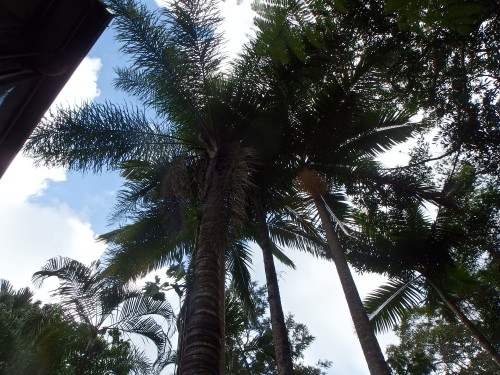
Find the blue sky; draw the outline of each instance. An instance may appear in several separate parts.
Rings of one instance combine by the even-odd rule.
[[[105,245],[94,243],[95,236],[110,230],[107,224],[107,218],[113,208],[116,193],[122,183],[116,173],[104,173],[97,175],[68,172],[60,168],[35,168],[32,161],[19,154],[0,182],[0,230],[2,263],[0,263],[0,278],[8,279],[17,288],[30,285],[31,274],[41,268],[48,259],[58,255],[69,256],[87,263],[101,255]],[[296,321],[306,324],[317,339],[306,353],[305,361],[311,365],[319,359],[327,359],[334,362],[329,374],[367,375],[368,371],[358,344],[333,264],[320,261],[305,254],[288,252],[299,268],[295,271],[278,265],[284,310],[295,314]],[[131,99],[113,89],[113,68],[126,65],[126,58],[118,52],[118,45],[113,39],[113,30],[108,28],[91,51],[58,99],[59,103],[89,100],[120,102]],[[228,55],[234,55],[247,34],[251,32],[252,14],[247,0],[238,5],[235,0],[228,0],[222,4],[222,14],[227,18],[223,28],[230,39],[227,44]],[[372,274],[357,278],[360,291],[363,295],[375,288],[384,280]],[[254,276],[259,283],[264,283],[261,256],[257,247],[254,258]],[[48,290],[56,284],[49,283],[37,295],[44,300],[48,300]],[[381,346],[395,340],[392,334],[381,337]],[[151,0],[147,3],[153,8],[159,5]],[[406,161],[398,152],[396,159],[403,158],[400,163]]]

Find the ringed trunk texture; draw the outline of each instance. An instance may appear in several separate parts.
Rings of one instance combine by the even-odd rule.
[[[342,248],[337,235],[333,229],[333,224],[321,196],[313,196],[313,198],[322,223],[323,230],[325,231],[331,256],[335,264],[356,331],[359,340],[371,375],[390,375],[390,371],[387,365],[375,335],[371,327],[365,310],[356,287]]]
[[[227,229],[227,219],[225,194],[228,171],[221,166],[223,156],[217,155],[209,160],[205,183],[205,196],[198,236],[196,255],[194,262],[194,273],[192,287],[187,308],[183,337],[183,345],[179,367],[179,374],[184,375],[200,374],[213,375],[222,375],[224,371],[224,316],[225,252],[227,244],[225,237]]]
[[[447,295],[443,290],[433,283],[431,281],[431,284],[436,291],[437,291],[441,298],[452,311],[465,326],[471,334],[478,342],[483,348],[492,358],[500,368],[500,354],[493,346],[489,341],[467,317],[461,310],[457,304],[450,298]]]
[[[255,199],[254,204],[256,210],[258,225],[259,244],[262,250],[265,270],[267,289],[267,294],[270,311],[273,338],[278,375],[293,375],[293,364],[291,354],[291,349],[281,302],[279,287],[268,230],[266,223],[266,219],[261,202]]]

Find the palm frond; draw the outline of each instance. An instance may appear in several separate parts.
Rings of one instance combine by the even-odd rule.
[[[293,269],[297,268],[296,267],[293,261],[286,255],[282,249],[273,242],[271,240],[271,247],[274,258],[275,257],[282,263],[287,266]]]
[[[295,220],[287,220],[280,217],[275,217],[267,221],[270,237],[277,245],[311,253],[317,256],[324,256],[324,247],[325,245],[322,239],[318,236],[316,231],[311,231],[307,232],[297,225]]]
[[[376,156],[396,145],[406,141],[428,126],[424,123],[417,123],[409,122],[410,113],[404,111],[400,112],[386,111],[365,111],[356,121],[353,126],[356,130],[357,135],[347,140],[339,146],[338,152],[341,153],[353,152],[362,157],[371,156]]]
[[[164,129],[147,119],[145,113],[137,109],[126,106],[119,107],[110,103],[87,103],[75,109],[60,109],[51,117],[46,118],[35,130],[25,146],[26,153],[36,158],[39,163],[62,166],[75,170],[99,172],[105,169],[117,169],[122,162],[133,159],[153,160],[162,155],[168,154],[172,145],[178,145],[180,141],[168,135],[168,129]]]
[[[418,277],[410,280],[400,279],[390,279],[388,282],[369,294],[363,302],[369,316],[369,318],[376,332],[384,332],[390,329],[399,322],[400,319],[412,308],[420,305],[424,298],[425,294],[418,283]]]
[[[112,317],[113,325],[118,325],[134,317],[142,316],[155,315],[171,322],[175,317],[175,315],[170,304],[166,301],[156,300],[151,297],[141,293],[133,297],[124,299],[119,305],[117,314]]]
[[[193,247],[194,229],[189,226],[185,228],[176,228],[177,223],[170,223],[154,211],[136,222],[100,236],[101,240],[109,244],[105,260],[106,266],[105,275],[116,275],[127,280],[143,276],[154,270],[170,264],[179,264],[185,254],[190,253]]]
[[[131,70],[122,70],[117,85],[121,88],[132,93],[140,98],[145,93],[151,94],[146,101],[148,105],[152,105],[158,113],[166,116],[176,124],[193,124],[193,119],[206,131],[210,132],[212,125],[212,119],[206,117],[203,108],[208,108],[212,94],[209,89],[211,80],[216,76],[223,56],[220,50],[222,39],[216,28],[221,21],[215,1],[202,2],[195,0],[183,0],[172,3],[167,7],[153,12],[143,5],[138,5],[132,0],[123,1],[109,0],[117,15],[115,25],[118,31],[118,38],[122,43],[122,51],[134,57],[133,69],[138,72],[133,75]],[[147,76],[152,83],[140,88],[134,84]]]
[[[125,333],[137,334],[152,341],[155,345],[157,349],[157,360],[155,361],[155,365],[162,362],[170,357],[171,342],[168,336],[164,331],[162,327],[156,320],[149,316],[136,316],[120,322],[115,326]]]
[[[249,287],[251,283],[251,277],[250,272],[252,261],[252,256],[251,249],[248,244],[242,241],[236,241],[231,244],[226,252],[226,266],[228,271],[231,275],[231,283],[233,292],[240,302],[244,305],[244,310],[250,319],[254,319],[255,317],[254,305],[251,296],[251,291]]]

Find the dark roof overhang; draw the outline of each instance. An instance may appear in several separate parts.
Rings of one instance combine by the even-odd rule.
[[[1,0],[0,5],[0,178],[10,163],[65,84],[111,20],[112,16],[100,0]]]

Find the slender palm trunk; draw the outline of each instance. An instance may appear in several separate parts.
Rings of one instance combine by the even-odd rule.
[[[371,326],[358,292],[337,235],[333,229],[333,224],[321,196],[314,196],[315,205],[320,217],[323,229],[325,231],[331,256],[335,264],[356,331],[359,340],[371,375],[389,375],[390,373],[379,345]]]
[[[441,298],[452,311],[465,326],[471,334],[478,342],[483,348],[492,358],[500,368],[500,354],[493,346],[489,341],[467,317],[461,310],[457,304],[439,287],[427,278],[427,279],[440,296]]]
[[[199,374],[214,375],[222,375],[224,371],[224,298],[226,234],[227,222],[226,206],[224,194],[228,171],[220,166],[223,155],[215,155],[209,162],[205,183],[206,187],[194,266],[193,281],[189,304],[187,308],[184,337],[179,373],[183,375]]]
[[[293,364],[291,354],[291,350],[281,302],[279,287],[271,246],[269,235],[267,227],[265,214],[260,201],[255,198],[254,205],[256,210],[258,225],[259,244],[262,250],[263,254],[265,272],[267,288],[267,293],[271,319],[272,333],[273,337],[278,375],[293,375]]]

